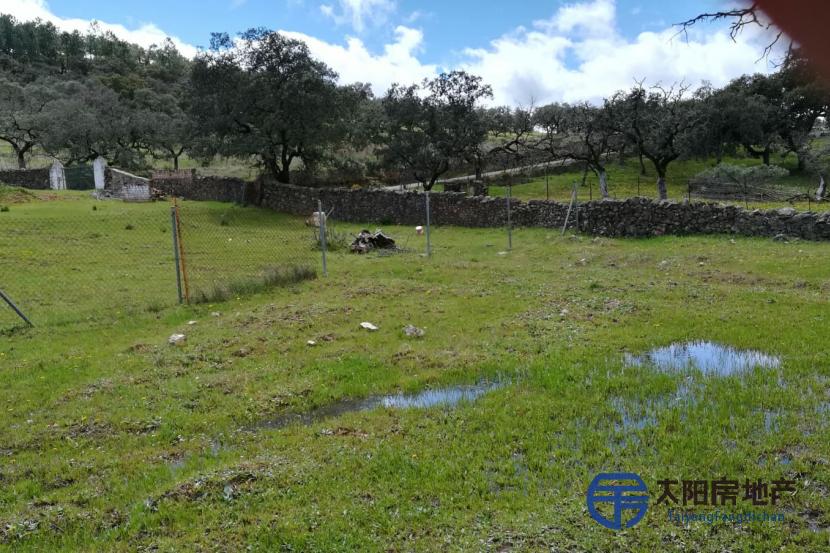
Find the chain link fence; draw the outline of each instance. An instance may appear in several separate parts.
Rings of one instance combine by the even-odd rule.
[[[97,322],[141,312],[156,312],[182,301],[219,301],[272,286],[315,276],[321,258],[312,241],[313,232],[301,218],[257,208],[214,202],[161,201],[140,203],[93,200],[87,191],[36,191],[0,186],[0,290],[36,326]],[[26,325],[5,299],[0,296],[0,333]]]
[[[313,232],[302,218],[255,207],[213,202],[176,201],[172,208],[172,215],[177,225],[179,276],[182,298],[186,302],[206,302],[221,301],[272,286],[294,282],[315,277],[319,258],[313,251]]]

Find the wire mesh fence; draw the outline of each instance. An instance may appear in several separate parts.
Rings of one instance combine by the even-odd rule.
[[[178,245],[182,295],[186,302],[220,301],[270,286],[312,278],[316,275],[318,257],[313,253],[314,235],[302,218],[255,207],[213,202],[176,201],[173,208],[178,226]]]
[[[16,188],[1,198],[0,223],[0,290],[37,326],[108,320],[140,312],[156,312],[179,302],[177,280],[189,288],[182,290],[182,299],[193,302],[225,299],[277,284],[315,276],[320,254],[314,251],[313,234],[301,218],[255,208],[212,202],[178,202],[178,212],[171,201],[132,203],[94,200],[85,192],[26,191]],[[0,296],[0,332],[19,327],[25,323]],[[176,237],[181,241],[174,247]]]
[[[135,205],[112,202],[97,203],[71,196],[62,202],[57,194],[39,194],[26,201],[8,206],[8,211],[0,214],[0,287],[36,325],[65,323],[122,314],[133,309],[156,309],[176,302],[175,281],[170,223],[163,206],[155,204]],[[0,329],[17,323],[19,318],[5,305],[0,304]]]

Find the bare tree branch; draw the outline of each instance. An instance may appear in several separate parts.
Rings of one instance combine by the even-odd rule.
[[[674,25],[681,28],[675,36],[683,34],[685,39],[688,40],[688,29],[698,23],[726,20],[730,21],[730,37],[734,42],[744,28],[751,25],[757,26],[765,30],[773,29],[777,31],[772,39],[765,47],[759,61],[768,57],[772,50],[784,35],[782,31],[776,29],[771,20],[765,16],[756,2],[752,2],[749,6],[735,9],[704,13]],[[791,42],[788,48],[792,48]]]

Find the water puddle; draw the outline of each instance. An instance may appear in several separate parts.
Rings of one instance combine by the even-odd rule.
[[[629,432],[641,430],[649,426],[655,426],[657,423],[655,412],[657,406],[652,404],[633,404],[627,403],[621,398],[613,398],[611,402],[612,406],[617,412],[619,416],[619,422],[614,423],[616,432]]]
[[[728,346],[706,341],[694,341],[683,343],[677,343],[654,349],[640,356],[626,355],[625,362],[630,365],[641,366],[645,365],[652,366],[664,372],[669,372],[690,368],[697,369],[709,376],[726,376],[743,373],[757,367],[768,368],[777,368],[780,364],[780,358],[753,350],[741,350]]]
[[[472,402],[487,393],[505,386],[509,382],[485,382],[474,385],[462,385],[443,388],[426,390],[416,394],[400,394],[380,395],[354,400],[343,400],[303,413],[289,413],[259,422],[251,429],[280,429],[294,424],[307,426],[323,420],[340,416],[351,412],[366,411],[382,408],[389,409],[425,409],[433,407],[454,407],[462,403]]]

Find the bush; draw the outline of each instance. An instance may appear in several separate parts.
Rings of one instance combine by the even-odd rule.
[[[337,231],[331,226],[326,226],[326,248],[328,252],[347,250],[353,240],[351,236],[346,233]],[[314,228],[311,238],[312,248],[317,251],[321,250],[320,235],[319,228]]]

